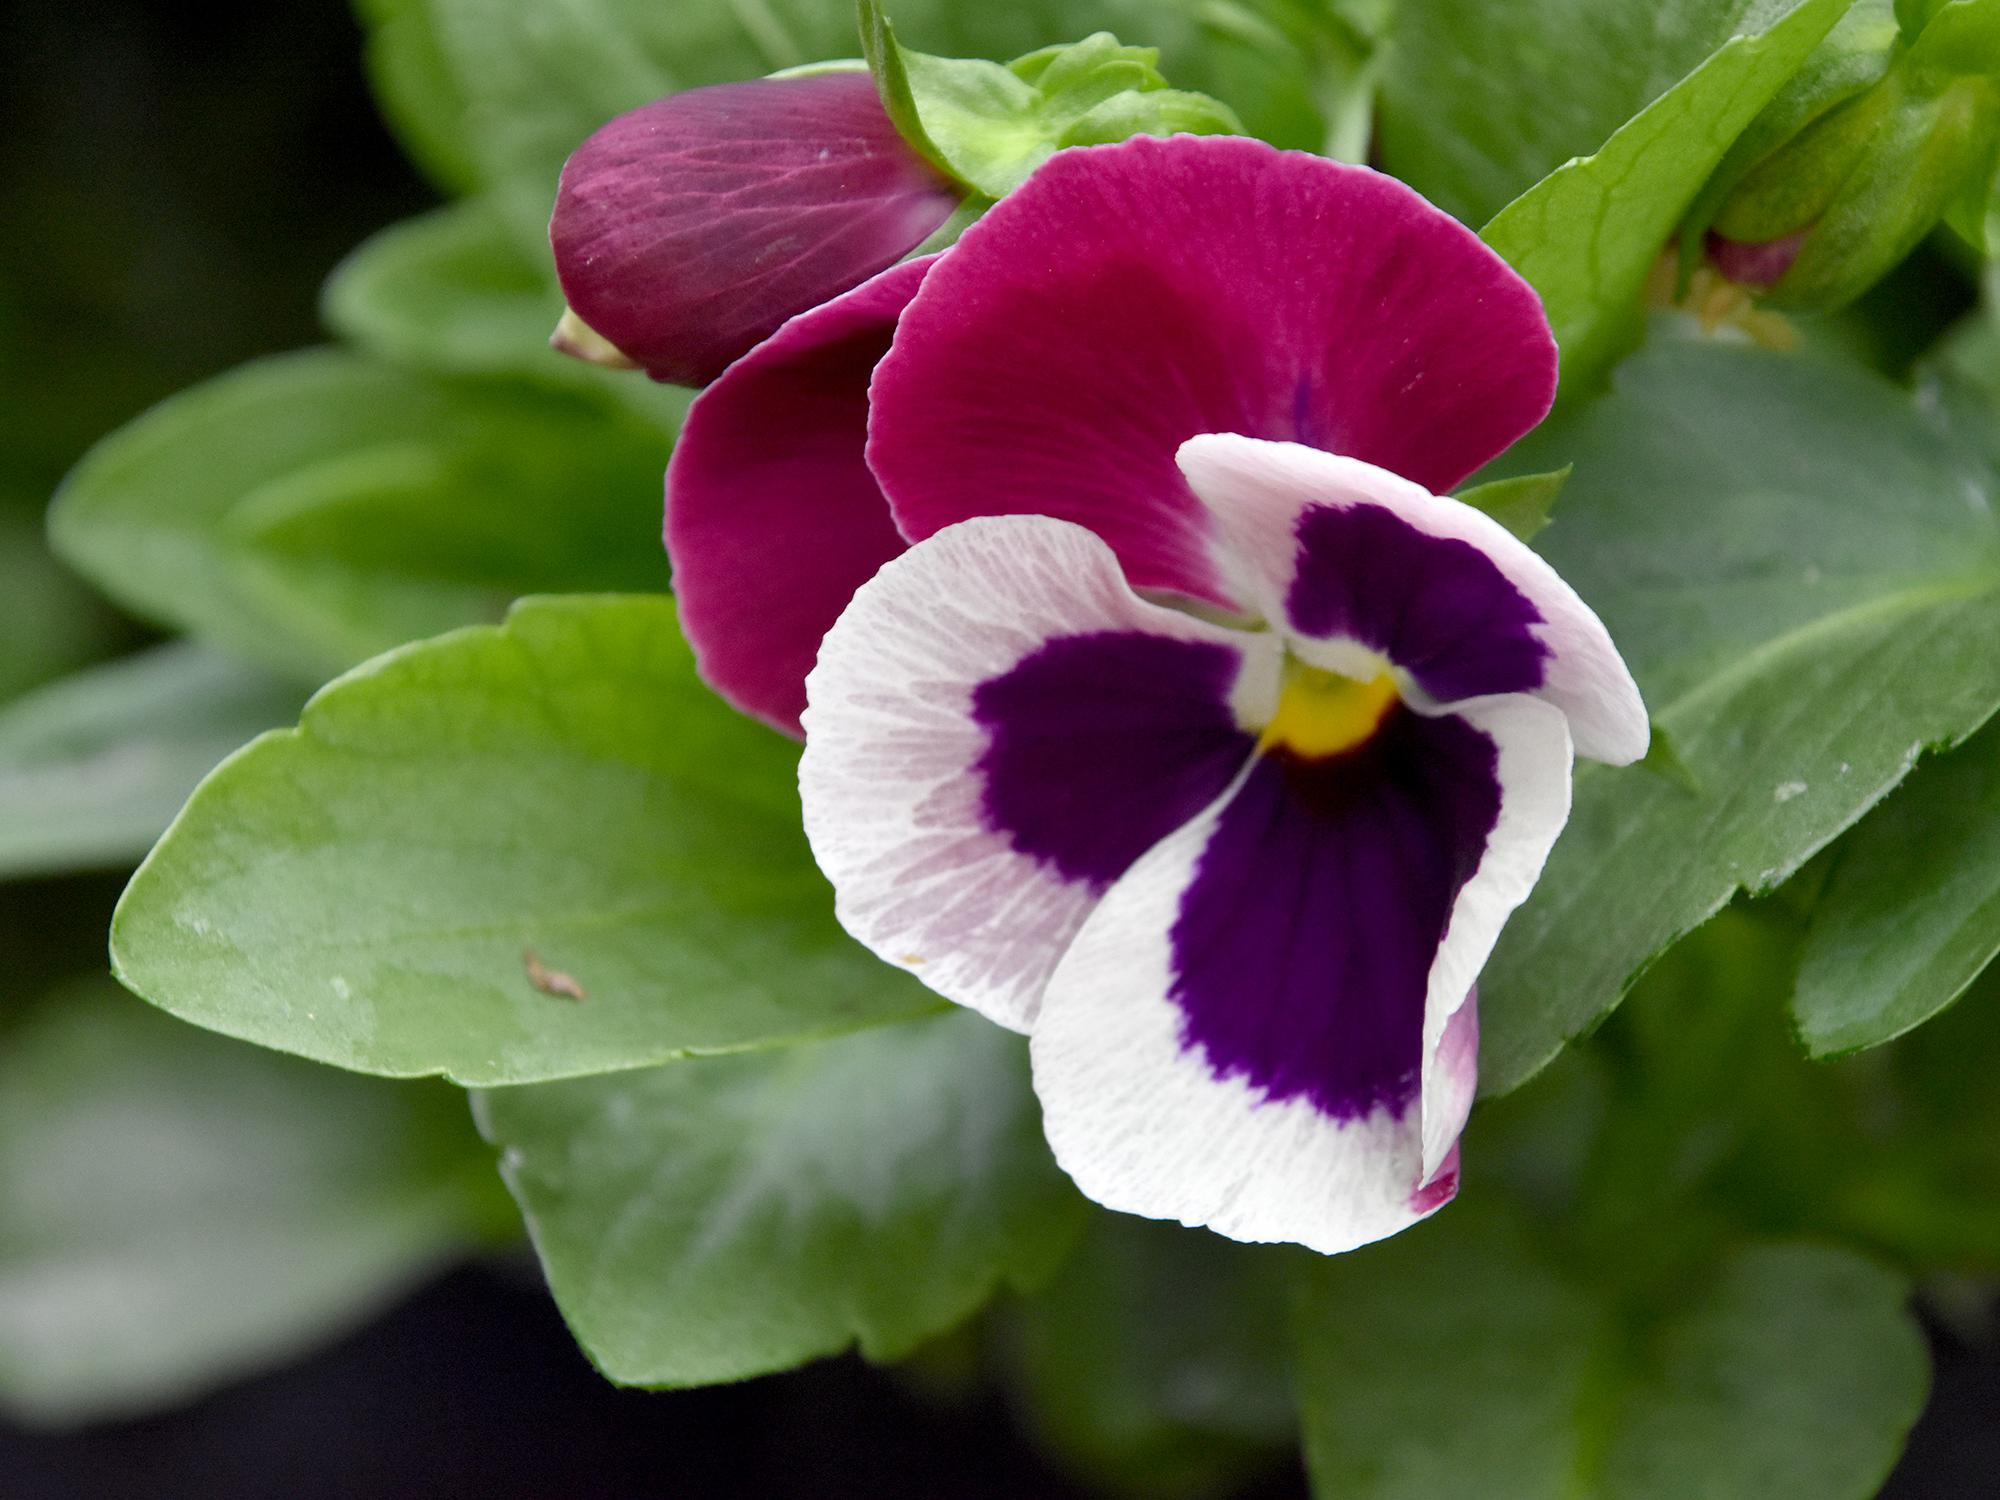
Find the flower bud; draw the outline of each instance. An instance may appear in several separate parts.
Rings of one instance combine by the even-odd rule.
[[[2000,141],[2000,76],[1939,65],[1942,49],[1921,37],[1913,47],[1897,39],[1893,29],[1885,36],[1878,79],[1821,111],[1737,176],[1705,225],[1707,258],[1726,278],[1758,290],[1759,300],[1777,308],[1830,312],[1853,301],[1902,260],[1970,186],[1991,182]]]
[[[554,345],[606,364],[621,355],[660,381],[701,386],[790,318],[852,288],[904,257],[943,225],[958,205],[964,190],[930,165],[899,136],[866,72],[833,72],[710,86],[672,95],[615,118],[583,142],[564,167],[550,230],[556,268],[570,309]]]

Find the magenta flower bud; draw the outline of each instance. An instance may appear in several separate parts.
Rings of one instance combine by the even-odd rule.
[[[792,317],[856,286],[906,256],[947,221],[964,191],[916,153],[894,129],[868,73],[843,72],[717,85],[672,95],[615,118],[583,142],[564,167],[550,230],[557,273],[574,317],[658,380],[700,387]]]

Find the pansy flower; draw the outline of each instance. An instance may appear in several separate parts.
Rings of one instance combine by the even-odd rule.
[[[1598,619],[1534,552],[1446,491],[1541,419],[1554,393],[1555,349],[1535,294],[1470,233],[1391,178],[1245,140],[1176,138],[1060,153],[936,261],[900,267],[781,329],[698,401],[670,476],[669,533],[688,628],[711,682],[781,727],[807,699],[801,780],[808,833],[850,932],[951,999],[1027,1034],[1051,1146],[1082,1190],[1109,1207],[1334,1252],[1395,1232],[1449,1200],[1477,1075],[1476,977],[1508,915],[1530,890],[1567,815],[1572,751],[1619,763],[1644,753],[1648,724],[1634,684]]]

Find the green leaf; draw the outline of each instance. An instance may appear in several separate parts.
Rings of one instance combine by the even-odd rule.
[[[856,1344],[871,1359],[896,1359],[964,1319],[1005,1282],[1028,1286],[1046,1276],[1069,1247],[1083,1208],[1043,1145],[1020,1039],[967,1012],[954,1013],[807,1046],[479,1095],[481,1128],[503,1151],[503,1171],[524,1211],[555,1297],[584,1349],[609,1378],[627,1384],[685,1387],[783,1370]]]
[[[1117,142],[1137,134],[1240,133],[1242,125],[1227,107],[1204,96],[1169,89],[1157,68],[1158,49],[1125,46],[1109,33],[1098,33],[1072,45],[1046,48],[1005,65],[983,60],[933,56],[901,46],[879,0],[858,0],[863,49],[891,117],[906,140],[936,166],[990,200],[1012,191],[1043,161],[1063,146]]]
[[[824,1035],[925,1011],[939,1003],[908,977],[877,962],[842,934],[799,827],[795,745],[730,711],[701,684],[665,597],[527,600],[499,627],[475,627],[386,656],[328,686],[308,704],[298,729],[264,736],[212,774],[132,881],[112,925],[113,964],[131,989],[193,1023],[342,1066],[396,1077],[440,1073],[471,1085],[538,1081]],[[581,986],[583,999],[565,995],[536,964]]]
[[[546,252],[529,256],[508,233],[503,219],[489,201],[473,198],[385,228],[350,254],[333,272],[322,292],[322,317],[332,332],[386,361],[440,374],[517,378],[572,392],[593,392],[624,407],[643,424],[662,433],[676,432],[694,392],[564,357],[551,348],[551,335],[566,308]]]
[[[1567,163],[1499,212],[1481,234],[1541,295],[1562,352],[1564,379],[1572,388],[1585,387],[1638,336],[1643,285],[1667,240],[1733,142],[1790,79],[1852,1],[1803,0],[1766,30],[1727,41],[1708,60],[1617,131],[1594,155]]]
[[[1907,39],[1913,39],[1918,36],[1934,15],[1947,4],[1950,0],[1894,0],[1894,13]]]
[[[39,507],[12,507],[0,495],[0,702],[85,664],[114,645],[119,632],[110,614],[50,553],[43,539]]]
[[[128,607],[296,677],[314,682],[388,647],[472,621],[497,618],[512,599],[534,591],[658,588],[666,575],[659,547],[659,474],[669,445],[662,434],[584,397],[500,385],[441,382],[332,350],[259,361],[173,398],[98,444],[66,481],[52,517],[52,537],[62,555]]]
[[[2000,731],[1990,729],[1950,755],[1925,766],[1839,845],[1831,877],[1814,911],[1793,1003],[1801,1036],[1813,1055],[1826,1056],[1878,1045],[1922,1023],[1956,999],[2000,952]]]
[[[546,383],[575,383],[589,371],[549,349],[548,339],[564,308],[545,260],[533,260],[516,246],[489,205],[469,199],[387,227],[359,247],[333,272],[323,292],[322,313],[327,324],[339,336],[396,362],[449,371],[530,375]]]
[[[37,690],[0,710],[0,878],[130,866],[144,855],[202,777],[229,753],[258,733],[295,717],[304,695],[289,685],[197,647],[176,643],[92,669]]]
[[[1456,498],[1492,517],[1523,542],[1531,542],[1550,524],[1552,507],[1570,477],[1573,465],[1553,471],[1489,481],[1460,492]]]
[[[320,312],[335,333],[387,361],[445,374],[524,377],[541,386],[598,392],[664,432],[676,432],[694,392],[586,364],[550,349],[550,336],[565,309],[554,268],[545,254],[526,254],[506,231],[506,223],[485,198],[469,198],[387,227],[334,268],[320,300]]]
[[[1844,1251],[1805,1244],[1746,1245],[1668,1294],[1622,1304],[1601,1279],[1584,1283],[1542,1256],[1512,1219],[1459,1204],[1419,1231],[1317,1266],[1298,1307],[1299,1391],[1313,1493],[1337,1500],[1427,1500],[1462,1492],[1473,1474],[1481,1500],[1683,1500],[1768,1500],[1772,1495],[1857,1500],[1875,1493],[1924,1401],[1927,1377],[1923,1336],[1904,1308],[1900,1279]]]
[[[466,98],[443,54],[428,0],[356,0],[355,8],[367,32],[364,56],[369,78],[386,119],[409,154],[440,187],[455,193],[476,187],[479,175],[467,143]]]
[[[2000,0],[1954,0],[1935,9],[1912,44],[1909,59],[1911,66],[1933,74],[1992,77],[2000,72]]]
[[[1482,980],[1482,1080],[1491,1093],[1513,1088],[1616,1003],[1638,969],[1742,890],[1771,890],[1901,781],[1921,749],[1965,738],[2000,705],[2000,532],[1994,471],[1927,426],[1902,392],[1855,369],[1724,345],[1658,342],[1622,368],[1616,393],[1545,426],[1508,457],[1525,470],[1573,460],[1562,523],[1544,538],[1548,558],[1603,616],[1690,776],[1684,779],[1587,765],[1578,775],[1574,812],[1536,891],[1511,921]]]
[[[1097,1211],[1077,1248],[1051,1282],[1019,1307],[1007,1325],[1006,1349],[1038,1440],[1095,1483],[1149,1499],[1230,1492],[1295,1437],[1296,1424],[1282,1349],[1285,1337],[1285,1291],[1301,1251],[1240,1245],[1219,1236]]]
[[[1480,224],[1570,159],[1587,155],[1739,33],[1754,30],[1783,8],[1783,0],[1537,0],[1537,4],[1494,4],[1489,0],[1396,0],[1381,87],[1379,146],[1383,166],[1467,223]]]
[[[1990,967],[1963,998],[1943,1014],[1876,1053],[1815,1068],[1820,1073],[1866,1085],[1848,1116],[1862,1124],[1855,1149],[1845,1153],[1833,1228],[1920,1268],[1990,1281],[2000,1274],[2000,1163],[1991,1146],[2000,1133],[2000,966]]]
[[[461,1098],[448,1089],[363,1081],[207,1036],[153,1014],[103,981],[56,990],[8,1031],[0,1056],[0,1405],[21,1419],[62,1423],[131,1415],[186,1399],[358,1324],[441,1263],[497,1231],[506,1209]]]
[[[1796,974],[1801,920],[1788,891],[1772,901],[1735,903],[1665,954],[1577,1061],[1597,1068],[1605,1084],[1604,1107],[1578,1173],[1571,1256],[1575,1264],[1619,1264],[1627,1277],[1644,1268],[1657,1280],[1671,1284],[1679,1267],[1743,1235],[1820,1236],[1829,1229],[1829,1205],[1858,1157],[1852,1109],[1839,1095],[1835,1072],[1808,1060],[1797,1046],[1783,1006]],[[1540,1084],[1509,1097],[1531,1112],[1543,1090]],[[1483,1135],[1468,1143],[1468,1158],[1485,1160]]]
[[[2000,1267],[2000,1165],[1991,1150],[2000,1110],[2000,969],[1941,1017],[1879,1052],[1832,1063],[1809,1060],[1799,1046],[1784,1005],[1798,971],[1798,954],[1827,861],[1823,858],[1769,900],[1736,904],[1664,955],[1597,1039],[1566,1054],[1551,1072],[1553,1082],[1594,1066],[1608,1104],[1593,1132],[1558,1120],[1563,1143],[1588,1136],[1587,1166],[1571,1196],[1581,1204],[1571,1263],[1631,1267],[1650,1261],[1669,1268],[1689,1251],[1742,1233],[1838,1240],[1917,1272],[1991,1277]],[[1521,1173],[1492,1146],[1492,1109],[1481,1108],[1466,1147],[1479,1181]],[[1543,1113],[1549,1085],[1541,1082],[1500,1102],[1501,1114]],[[1550,1152],[1546,1131],[1528,1160],[1538,1171]]]

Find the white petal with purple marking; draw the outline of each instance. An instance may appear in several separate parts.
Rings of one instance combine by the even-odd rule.
[[[1386,655],[1433,705],[1501,693],[1530,691],[1564,711],[1579,754],[1620,765],[1644,755],[1651,730],[1637,687],[1600,620],[1546,562],[1487,515],[1363,461],[1299,445],[1218,433],[1192,438],[1179,449],[1179,464],[1190,485],[1218,520],[1220,554],[1237,592],[1292,637],[1293,650],[1315,665],[1352,674],[1355,638]]]
[[[1274,1101],[1243,1077],[1218,1077],[1203,1053],[1182,1044],[1183,1014],[1169,996],[1174,983],[1171,932],[1183,892],[1215,827],[1218,808],[1177,833],[1139,863],[1094,912],[1052,980],[1030,1043],[1035,1084],[1055,1158],[1087,1196],[1111,1209],[1198,1226],[1247,1242],[1296,1242],[1323,1253],[1338,1253],[1393,1234],[1435,1211],[1415,1205],[1422,1181],[1423,1133],[1415,1120],[1381,1114],[1336,1121],[1305,1097]]]
[[[1313,763],[1264,754],[1233,790],[1132,868],[1088,919],[1051,981],[1031,1042],[1036,1084],[1055,1155],[1087,1195],[1115,1209],[1198,1224],[1250,1241],[1295,1241],[1330,1254],[1391,1234],[1440,1207],[1455,1186],[1455,1147],[1475,1090],[1477,1027],[1471,985],[1509,911],[1527,894],[1567,813],[1570,758],[1566,720],[1549,704],[1514,696],[1429,719],[1401,711],[1363,755]]]
[[[1103,893],[1150,846],[1187,821],[1236,776],[1277,693],[1280,646],[1274,637],[1229,630],[1144,600],[1130,590],[1109,547],[1081,527],[1039,516],[981,518],[952,527],[888,564],[861,590],[825,640],[807,684],[806,747],[800,772],[807,838],[835,889],[839,920],[865,945],[946,996],[1019,1031],[1033,1023],[1048,976]]]
[[[1512,697],[1460,705],[1451,712],[1485,733],[1498,749],[1496,777],[1502,792],[1499,814],[1474,873],[1458,891],[1446,930],[1432,963],[1425,1012],[1425,1057],[1435,1065],[1426,1069],[1423,1088],[1426,1171],[1436,1170],[1462,1127],[1476,1079],[1477,1007],[1470,993],[1507,920],[1532,890],[1569,815],[1573,786],[1570,726],[1559,711],[1535,699]],[[1466,1011],[1460,1027],[1471,1031],[1471,1066],[1466,1066],[1464,1041],[1450,1036],[1451,1023]],[[1444,1129],[1455,1112],[1456,1124]]]

